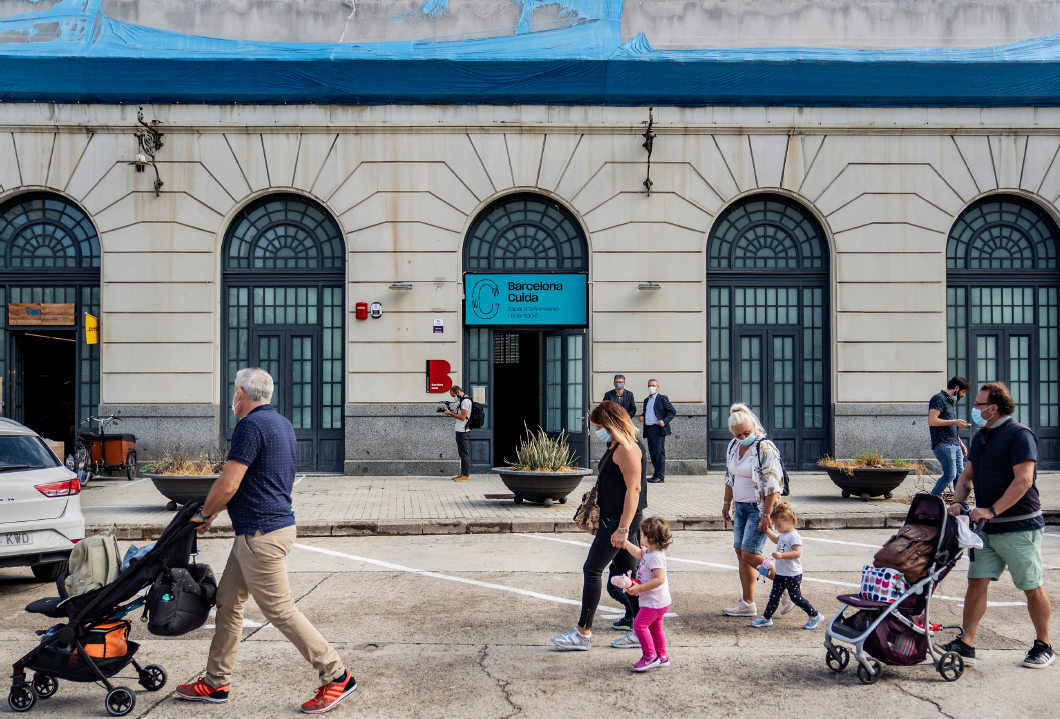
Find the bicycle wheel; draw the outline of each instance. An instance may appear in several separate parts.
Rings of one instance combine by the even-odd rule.
[[[92,465],[89,447],[83,443],[77,445],[75,457],[75,470],[78,474],[82,485],[86,484],[92,479],[91,469]]]

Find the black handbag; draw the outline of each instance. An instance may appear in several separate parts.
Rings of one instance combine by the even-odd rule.
[[[216,600],[217,583],[209,565],[193,564],[186,568],[165,569],[154,582],[148,592],[144,610],[149,633],[159,636],[179,636],[199,628],[204,625]]]

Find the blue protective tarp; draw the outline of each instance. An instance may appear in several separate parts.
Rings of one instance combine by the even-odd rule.
[[[531,33],[526,9],[542,0],[524,0],[524,17],[513,35],[469,40],[360,43],[301,43],[219,39],[186,35],[113,20],[103,14],[99,0],[63,0],[49,10],[0,19],[0,37],[15,32],[23,41],[0,43],[0,101],[201,103],[512,104],[890,106],[1015,106],[1060,104],[1060,36],[1055,35],[989,48],[864,50],[837,48],[766,48],[655,50],[643,34],[622,44],[620,29],[621,0],[561,0],[577,17],[568,28]]]

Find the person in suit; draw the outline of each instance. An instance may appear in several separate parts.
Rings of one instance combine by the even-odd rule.
[[[633,393],[625,389],[625,376],[617,373],[614,377],[614,389],[605,393],[602,401],[612,401],[623,407],[628,413],[631,420],[636,417],[637,411],[637,405]]]
[[[646,481],[652,483],[663,483],[665,478],[665,437],[671,434],[670,424],[676,415],[676,411],[666,395],[659,393],[659,384],[654,378],[648,381],[649,396],[643,402],[643,410],[639,418],[644,425],[644,431],[653,467],[653,476]]]

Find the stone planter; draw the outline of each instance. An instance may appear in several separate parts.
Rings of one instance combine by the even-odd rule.
[[[842,497],[859,496],[864,501],[869,501],[871,497],[882,496],[886,499],[891,499],[894,490],[898,488],[912,470],[899,468],[855,468],[852,475],[840,469],[831,467],[824,467],[830,478],[842,491]]]
[[[204,503],[209,492],[215,481],[220,475],[216,474],[202,475],[167,475],[146,474],[142,475],[151,479],[156,489],[169,500],[167,509],[174,512],[178,506],[193,502]]]
[[[586,468],[562,472],[524,471],[501,467],[490,470],[499,475],[507,488],[516,495],[514,501],[518,504],[525,500],[551,507],[555,501],[565,505],[568,495],[578,487],[585,476],[592,474],[592,470]]]

